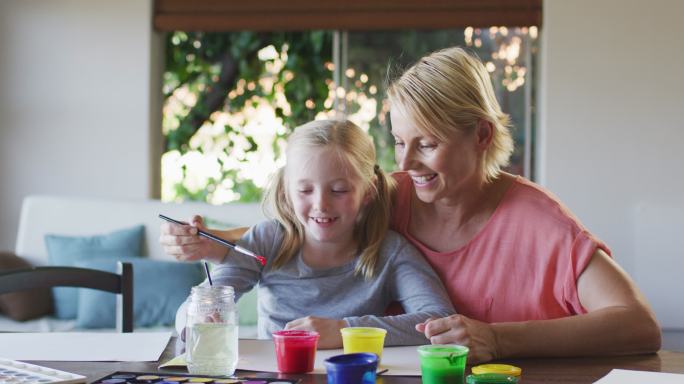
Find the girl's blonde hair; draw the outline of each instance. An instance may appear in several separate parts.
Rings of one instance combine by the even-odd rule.
[[[492,124],[493,130],[492,142],[485,151],[482,161],[483,178],[488,181],[496,177],[508,163],[513,149],[513,140],[509,131],[510,119],[508,115],[502,112],[494,93],[493,87],[488,72],[480,60],[472,56],[461,48],[453,47],[434,52],[422,58],[389,85],[387,93],[391,108],[412,119],[418,131],[425,135],[431,135],[445,142],[456,130],[468,133],[475,131],[481,119]]]
[[[296,152],[301,153],[313,147],[325,147],[339,156],[348,166],[349,172],[361,180],[363,192],[370,198],[359,214],[353,235],[358,244],[358,251],[361,255],[356,267],[355,274],[361,274],[368,280],[376,274],[381,245],[389,226],[391,197],[395,186],[394,180],[382,171],[376,164],[375,148],[369,136],[351,121],[321,120],[310,122],[296,128],[288,139],[286,155]],[[301,249],[304,241],[304,228],[296,217],[287,187],[287,165],[278,170],[267,189],[263,203],[265,210],[279,222],[284,229],[283,240],[277,255],[272,264],[275,269],[282,267]]]

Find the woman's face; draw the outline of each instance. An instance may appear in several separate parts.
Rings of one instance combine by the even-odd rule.
[[[430,203],[444,199],[457,198],[461,191],[480,185],[481,177],[477,135],[473,132],[469,133],[458,131],[446,141],[442,141],[433,136],[421,134],[411,119],[400,113],[397,108],[392,108],[391,117],[392,133],[395,140],[395,159],[400,169],[407,172],[413,181],[418,198],[423,202]]]

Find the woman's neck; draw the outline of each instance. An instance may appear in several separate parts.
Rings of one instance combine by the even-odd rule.
[[[414,195],[412,201],[412,210],[409,226],[409,232],[427,246],[432,249],[439,252],[445,252],[457,249],[469,242],[484,226],[495,211],[515,177],[508,174],[502,174],[490,183],[476,185],[456,191],[449,196],[431,203],[422,202]]]
[[[492,192],[495,187],[496,181],[488,183],[483,180],[474,180],[462,186],[457,190],[431,203],[425,203],[414,196],[414,202],[415,212],[421,216],[429,217],[438,222],[447,223],[460,227],[470,221],[473,217],[478,216],[490,205]]]

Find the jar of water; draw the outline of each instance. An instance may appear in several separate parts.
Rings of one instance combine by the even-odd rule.
[[[197,286],[192,288],[190,299],[187,308],[186,339],[186,360],[188,369],[191,374],[220,376],[225,375],[232,375],[235,371],[238,359],[238,333],[237,312],[234,300],[234,291],[232,286]]]

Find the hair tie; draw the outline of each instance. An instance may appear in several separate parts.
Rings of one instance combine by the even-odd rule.
[[[374,173],[379,173],[381,169],[380,169],[379,165],[375,164],[374,167]]]

